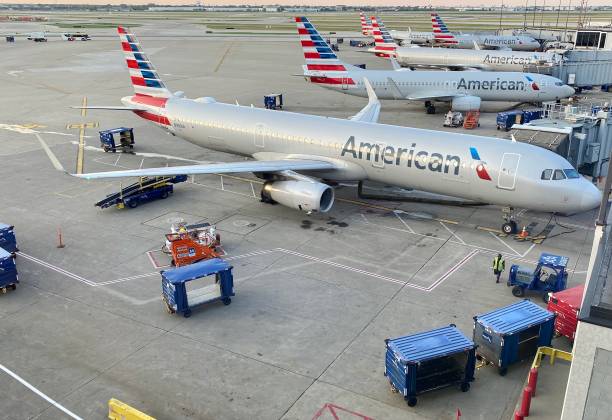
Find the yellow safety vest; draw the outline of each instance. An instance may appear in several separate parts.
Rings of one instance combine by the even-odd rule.
[[[504,258],[495,257],[493,261],[493,270],[501,272],[504,271],[505,267],[505,261],[502,259]]]

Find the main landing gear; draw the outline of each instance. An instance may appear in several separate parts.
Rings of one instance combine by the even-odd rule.
[[[436,110],[435,107],[431,101],[425,101],[425,106],[427,115],[428,114],[435,114]]]
[[[502,226],[502,232],[508,235],[512,234],[516,234],[518,231],[518,226],[516,221],[514,220],[516,216],[513,207],[505,207],[501,209],[504,214],[503,217],[505,222]]]

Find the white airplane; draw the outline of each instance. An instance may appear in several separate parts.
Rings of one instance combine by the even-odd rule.
[[[442,48],[422,48],[417,46],[407,47],[398,46],[389,34],[384,25],[376,17],[372,17],[372,27],[381,31],[381,35],[374,37],[375,46],[367,50],[382,58],[394,57],[402,67],[419,68],[445,68],[455,70],[469,69],[489,71],[524,71],[526,67],[537,66],[550,67],[563,61],[563,57],[559,54],[536,52],[501,50],[475,50]]]
[[[551,76],[518,72],[432,71],[408,71],[402,68],[391,58],[396,70],[367,70],[342,62],[335,53],[327,54],[325,64],[319,64],[319,58],[314,58],[308,46],[303,46],[306,65],[302,67],[305,79],[320,86],[354,96],[368,97],[368,93],[363,80],[367,78],[379,98],[385,99],[423,101],[429,114],[435,113],[434,101],[443,102],[450,102],[453,111],[480,111],[481,101],[542,102],[559,100],[574,95],[574,89],[568,86],[560,80]],[[322,39],[315,26],[306,21],[297,22],[298,32],[306,23],[310,34]],[[384,36],[376,24],[373,28],[373,37],[378,40]],[[324,40],[325,48],[330,48]]]
[[[423,44],[433,44],[435,40],[433,32],[415,32],[410,30],[408,31],[398,31],[390,30],[389,32],[393,39],[398,41],[399,45],[412,44],[420,45]],[[373,36],[373,28],[371,20],[365,16],[364,12],[360,12],[360,18],[362,30],[362,34],[368,36]]]
[[[499,49],[519,51],[535,51],[540,49],[541,45],[535,38],[525,35],[496,35],[464,34],[456,35],[450,32],[440,16],[436,13],[431,13],[431,19],[435,43],[450,48],[473,49],[485,48],[486,49]]]
[[[573,213],[594,209],[602,196],[595,186],[580,176],[564,158],[548,150],[531,145],[494,138],[377,124],[380,104],[368,82],[364,81],[370,94],[368,104],[356,115],[348,120],[220,103],[208,96],[189,100],[182,94],[171,94],[134,36],[120,26],[118,30],[135,94],[121,98],[123,106],[102,106],[87,108],[130,111],[174,135],[202,147],[231,153],[254,160],[225,163],[152,168],[82,174],[74,176],[88,179],[193,174],[211,174],[252,172],[266,181],[262,191],[262,199],[307,212],[331,210],[334,200],[334,189],[320,180],[341,181],[371,181],[504,206],[527,208],[540,211]],[[331,51],[313,30],[305,18],[295,18],[301,23],[300,36],[303,45],[324,66]],[[506,230],[516,229],[516,223],[510,219],[503,225]]]

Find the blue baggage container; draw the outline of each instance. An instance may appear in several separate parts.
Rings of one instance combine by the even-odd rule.
[[[403,395],[408,405],[412,406],[416,405],[417,400],[416,396],[424,392],[458,384],[463,393],[470,389],[470,384],[474,379],[476,345],[452,324],[450,326],[398,338],[385,340],[386,344],[385,373],[393,388]]]
[[[14,226],[9,225],[0,223],[0,247],[12,254],[16,253],[18,250],[16,243],[16,238],[14,232]]]
[[[509,111],[501,112],[497,114],[496,120],[497,130],[502,129],[506,131],[509,131],[513,124],[517,123],[518,124],[522,123],[523,111],[521,110],[513,110]]]
[[[523,124],[525,124],[538,119],[542,118],[543,111],[542,109],[534,108],[535,109],[531,109],[523,110],[522,121]]]
[[[16,285],[20,282],[18,280],[18,275],[14,260],[13,255],[4,249],[0,247],[0,293],[5,294],[8,288],[16,289]]]
[[[215,258],[177,268],[161,271],[162,281],[162,294],[163,300],[169,313],[182,313],[184,317],[190,317],[192,307],[220,300],[226,305],[231,304],[231,296],[235,296],[233,284],[232,266],[220,258]],[[185,283],[207,277],[215,274],[215,284],[188,291]]]
[[[498,367],[500,375],[505,375],[509,366],[522,360],[534,357],[539,346],[550,346],[554,331],[555,314],[528,300],[524,300],[474,317],[473,341],[478,345],[478,355]]]

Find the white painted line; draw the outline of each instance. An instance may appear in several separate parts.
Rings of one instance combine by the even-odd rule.
[[[455,232],[454,232],[449,228],[442,222],[440,221],[439,223],[454,237],[461,243],[465,245],[466,245],[466,242],[464,240],[457,236]]]
[[[514,249],[511,247],[500,238],[492,232],[489,232],[491,235],[492,236],[509,249],[515,254],[520,257],[522,257],[522,254],[518,252]]]
[[[95,287],[96,283],[63,269],[41,260],[37,258],[24,253],[19,250],[18,255],[24,258],[32,261],[45,267],[64,275],[87,285]]]
[[[250,182],[251,190],[254,198],[258,198],[257,197],[255,193],[254,186],[253,188],[253,184],[254,183]]]
[[[521,255],[523,258],[527,256],[535,246],[535,243],[531,243],[533,244],[527,249],[527,251]]]
[[[224,191],[225,191],[223,179],[223,177],[224,176],[220,175],[220,180],[221,190]]]
[[[44,140],[41,137],[38,133],[35,133],[35,135],[48,157],[55,169],[59,171],[66,172],[63,166],[59,161],[56,156],[51,150]]]
[[[0,369],[19,382],[27,388],[39,396],[70,417],[77,420],[84,420],[63,406],[40,391],[28,382],[4,366],[0,364]]]
[[[123,154],[119,154],[119,155],[116,160],[114,164],[114,166],[117,166],[122,155]]]
[[[394,214],[408,230],[409,232],[414,234],[415,232],[399,215],[400,211],[393,211]]]
[[[457,271],[471,259],[475,256],[481,252],[477,249],[473,250],[466,256],[456,264],[443,275],[427,288],[428,293],[433,290],[441,284]]]

